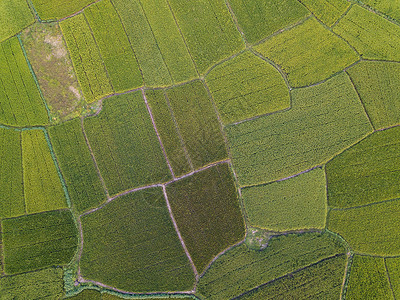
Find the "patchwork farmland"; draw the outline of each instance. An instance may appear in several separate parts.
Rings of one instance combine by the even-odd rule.
[[[400,2],[387,0],[76,0],[1,0],[0,5],[0,299],[258,299],[399,299],[400,293]]]

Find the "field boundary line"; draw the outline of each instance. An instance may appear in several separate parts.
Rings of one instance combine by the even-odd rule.
[[[332,29],[346,16],[351,9],[353,7],[354,3],[348,2],[351,4],[349,6],[346,10],[330,27]]]
[[[361,58],[361,61],[379,62],[394,63],[400,63],[400,61],[389,60],[381,59],[383,60],[375,59]]]
[[[227,7],[233,21],[238,32],[240,33],[246,47],[246,49],[249,45],[248,41],[241,26],[239,25],[238,20],[229,2],[229,0],[224,0],[225,4]]]
[[[215,68],[224,63],[230,60],[235,58],[248,50],[247,48],[241,50],[240,51],[233,54],[228,57],[226,57],[220,60],[214,64],[209,67],[200,78],[200,80],[205,80],[205,79],[210,72]]]
[[[368,5],[363,3],[362,1],[356,0],[347,0],[371,12],[381,17],[394,24],[398,26],[400,26],[400,24],[397,20],[374,8]]]
[[[343,280],[341,288],[340,296],[339,300],[344,300],[346,295],[349,278],[351,271],[351,267],[353,262],[354,254],[350,252],[348,252],[347,255],[347,261],[344,274]]]
[[[390,289],[392,293],[393,297],[394,300],[396,300],[395,292],[394,292],[391,279],[388,268],[387,269],[387,265],[386,258],[383,258],[387,277],[387,278],[389,282]]]
[[[341,207],[330,207],[330,210],[335,211],[344,211],[349,210],[362,208],[372,206],[381,204],[394,202],[396,201],[400,201],[400,198],[392,198],[394,199],[390,199],[374,202],[373,202],[361,205],[349,207],[339,208]]]
[[[84,12],[85,9],[103,0],[96,0],[91,3],[83,7],[83,8],[76,12],[72,14],[62,18],[53,20],[47,20],[44,22],[58,22],[63,21],[69,18],[71,18],[83,12]]]

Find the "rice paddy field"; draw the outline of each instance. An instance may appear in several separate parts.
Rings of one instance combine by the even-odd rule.
[[[0,0],[0,300],[73,299],[80,300],[154,299],[271,299],[394,300],[400,297],[400,3],[392,0],[54,0]]]

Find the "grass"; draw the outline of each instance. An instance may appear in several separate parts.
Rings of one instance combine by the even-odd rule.
[[[400,71],[400,64],[389,62],[367,61],[363,61],[348,70],[351,78],[354,83],[373,125],[376,129],[380,129],[395,125],[400,124],[400,79],[397,75]]]
[[[204,0],[195,1],[177,0],[169,0],[172,11],[182,32],[195,63],[200,74],[204,74],[207,69],[219,61],[230,56],[244,48],[244,43],[239,32],[236,28],[224,0],[216,0],[212,1]]]
[[[191,171],[191,167],[186,155],[183,142],[180,137],[179,129],[176,124],[176,121],[171,114],[171,113],[166,96],[165,91],[161,90],[146,90],[146,96],[154,118],[159,133],[168,158],[171,164],[175,176],[179,176]]]
[[[111,97],[104,102],[102,111],[99,115],[85,119],[84,124],[88,139],[110,195],[132,188],[160,182],[168,181],[171,177],[170,173],[142,96],[141,90],[133,93]]]
[[[330,230],[339,234],[349,243],[353,250],[357,253],[385,256],[400,255],[400,242],[398,236],[398,230],[400,222],[396,216],[400,213],[400,202],[397,198],[396,200],[389,202],[375,204],[362,207],[343,210],[331,210],[328,215],[327,225]]]
[[[215,67],[206,77],[206,82],[209,87],[214,99],[223,123],[228,124],[240,121],[261,115],[285,109],[290,106],[290,98],[289,91],[279,71],[270,64],[250,52],[246,52]]]
[[[261,44],[255,47],[256,50],[266,57],[278,64],[287,75],[289,82],[292,87],[298,87],[310,85],[326,79],[358,60],[358,56],[348,44],[344,41],[325,28],[314,18],[310,18],[303,23],[286,31],[271,37]]]
[[[13,37],[5,41],[0,44],[0,101],[2,104],[0,114],[0,123],[6,125],[25,126],[44,125],[49,122],[45,106],[28,65],[17,37]]]
[[[340,255],[320,262],[290,274],[266,284],[245,294],[238,299],[278,299],[340,299],[341,290],[346,262],[346,255]]]
[[[345,252],[345,250],[341,243],[328,233],[306,233],[302,234],[293,234],[276,236],[271,239],[267,248],[262,251],[250,250],[244,243],[228,251],[216,261],[200,280],[197,289],[197,294],[201,299],[205,298],[220,299],[229,299],[238,296],[247,291],[267,282],[324,259]]]
[[[262,1],[258,0],[229,0],[229,3],[232,9],[240,27],[241,27],[246,38],[249,43],[253,44],[281,29],[286,27],[299,21],[306,17],[309,13],[306,8],[297,1],[293,0],[286,0],[277,2],[273,0]]]
[[[97,206],[106,199],[105,192],[103,188],[90,153],[85,141],[79,119],[75,119],[49,128],[49,133],[58,162],[68,189],[69,195],[78,212],[82,212],[86,210]]]
[[[0,294],[3,299],[39,299],[43,298],[52,299],[58,299],[64,296],[63,283],[63,273],[62,268],[48,268],[35,272],[31,272],[14,276],[0,277]]]
[[[400,134],[400,127],[395,127],[383,131],[379,131],[374,133],[351,148],[342,153],[327,164],[326,168],[328,187],[328,204],[332,207],[349,207],[387,200],[398,198],[400,197],[399,180],[400,172],[397,167],[400,160],[400,146],[399,142]]]
[[[390,285],[387,277],[383,258],[364,256],[360,256],[356,255],[353,260],[346,295],[346,299],[392,299],[392,293],[390,289]]]
[[[22,159],[21,142],[21,133],[17,131],[0,128],[0,187],[1,185],[0,194],[0,218],[12,217],[24,214],[25,212],[24,192],[23,179]]]
[[[84,96],[87,102],[91,103],[103,97],[112,93],[113,89],[110,83],[106,70],[90,28],[83,13],[60,22],[61,29],[67,44],[70,53],[74,68]]]
[[[0,24],[3,24],[0,28],[0,42],[5,40],[16,34],[26,27],[32,24],[35,20],[33,15],[26,1],[22,0],[10,0],[6,1],[0,1]]]
[[[385,261],[388,275],[391,286],[395,299],[399,297],[400,297],[400,259],[398,258],[385,258]]]
[[[26,213],[34,213],[65,208],[67,208],[67,203],[58,173],[43,132],[42,130],[26,130],[22,132],[22,156],[23,168],[24,190],[26,209]]]
[[[121,92],[140,87],[144,83],[136,59],[136,58],[118,14],[110,1],[102,1],[92,5],[88,8],[84,12],[97,44],[102,58],[110,78],[111,83],[115,92]]]
[[[165,90],[169,101],[181,135],[192,163],[195,169],[213,162],[226,159],[228,157],[225,143],[215,111],[206,90],[201,81],[197,81]]]
[[[71,214],[68,210],[61,210],[23,216],[16,218],[2,220],[3,240],[5,268],[4,269],[6,274],[11,274],[27,272],[51,266],[68,264],[73,257],[77,249],[78,238],[77,237],[77,230]]]
[[[322,164],[372,131],[371,126],[350,80],[345,74],[342,73],[317,86],[292,90],[292,108],[286,112],[280,112],[236,125],[225,127],[227,134],[234,166],[241,186],[261,184],[281,179]]]
[[[81,273],[84,278],[95,280],[122,290],[133,292],[168,291],[192,290],[194,282],[194,275],[188,259],[181,245],[171,220],[161,188],[154,188],[140,191],[123,196],[111,202],[101,209],[81,218],[85,242],[81,262]]]
[[[32,0],[33,5],[40,18],[43,20],[58,20],[74,14],[95,1],[96,0],[71,0],[67,1],[61,0]]]
[[[400,22],[400,5],[398,2],[390,0],[363,0],[362,2],[367,5],[375,9],[376,9],[392,18],[399,22]]]
[[[243,218],[241,214],[240,206],[233,178],[230,170],[228,164],[221,164],[183,179],[175,182],[167,186],[167,193],[173,214],[187,248],[199,273],[201,273],[214,257],[220,252],[232,245],[244,239],[245,229]]]
[[[400,29],[398,25],[394,24],[380,16],[372,12],[357,5],[353,5],[349,12],[340,21],[332,30],[348,41],[360,54],[363,58],[385,60],[400,60]]]
[[[316,17],[320,20],[325,24],[330,27],[344,14],[349,7],[350,7],[351,3],[345,0],[301,0],[301,3],[311,11],[314,15]]]
[[[249,223],[254,226],[264,228],[273,231],[284,231],[315,228],[323,229],[325,225],[326,211],[326,189],[325,185],[326,181],[324,172],[320,167],[311,171],[283,181],[275,182],[265,185],[251,187],[242,189],[242,195]]]

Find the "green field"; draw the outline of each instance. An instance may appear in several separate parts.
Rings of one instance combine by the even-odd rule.
[[[247,41],[252,44],[255,43],[279,30],[298,22],[310,14],[305,7],[295,0],[284,0],[279,2],[272,0],[261,1],[257,0],[230,0],[229,2],[240,27],[242,29]]]
[[[332,207],[349,207],[387,200],[398,198],[400,197],[400,170],[397,168],[400,161],[400,127],[395,127],[383,131],[379,131],[374,133],[333,159],[326,166],[328,189],[328,204]]]
[[[400,73],[400,64],[391,62],[363,61],[348,70],[348,72],[359,94],[372,123],[376,129],[380,129],[391,126],[400,124],[400,78],[396,75]]]
[[[207,69],[219,61],[230,56],[236,52],[244,48],[244,43],[239,32],[237,30],[224,0],[216,0],[212,1],[206,0],[191,1],[183,0],[169,0],[171,9],[175,16],[179,27],[182,32],[199,73],[203,74]]]
[[[396,298],[400,297],[400,259],[398,258],[385,258],[385,262],[387,270],[387,274],[389,278],[394,297]]]
[[[264,228],[273,231],[284,231],[317,228],[321,229],[325,227],[326,209],[326,189],[325,185],[326,181],[324,172],[320,167],[311,171],[289,179],[264,185],[256,186],[242,189],[243,200],[249,223],[254,226]]]
[[[22,273],[56,265],[63,265],[68,264],[73,257],[77,249],[77,230],[71,214],[68,210],[59,210],[23,216],[16,218],[2,220],[5,273],[8,274]]]
[[[84,126],[91,146],[99,168],[109,192],[112,195],[128,189],[154,183],[166,181],[171,177],[158,140],[140,90],[133,93],[112,97],[106,100],[103,106],[101,113],[97,116],[88,118],[84,120]]]
[[[93,161],[82,132],[81,124],[79,119],[75,119],[49,128],[49,133],[54,150],[62,173],[68,189],[69,195],[74,206],[78,212],[82,212],[90,208],[94,208],[106,199],[105,192],[100,181]]]
[[[194,275],[192,269],[179,240],[171,220],[161,188],[154,188],[140,191],[123,196],[113,201],[100,210],[82,217],[84,240],[84,248],[81,263],[81,273],[85,278],[100,281],[105,284],[121,289],[132,292],[165,291],[192,290],[194,282]]]
[[[261,44],[255,47],[255,50],[274,62],[278,64],[287,75],[290,85],[294,87],[307,86],[321,81],[326,79],[350,65],[359,59],[358,55],[341,39],[325,28],[314,18],[310,18],[303,23],[293,28],[271,37]]]
[[[34,18],[33,14],[30,9],[27,2],[24,0],[11,0],[7,1],[0,1],[0,24],[2,24],[0,28],[0,42],[1,42],[16,34],[26,27],[34,22]]]
[[[301,0],[301,3],[311,11],[315,17],[322,21],[322,22],[328,26],[332,26],[346,11],[350,7],[350,3],[345,0]]]
[[[343,210],[331,210],[328,215],[327,226],[330,230],[339,234],[348,242],[352,249],[358,253],[385,256],[400,255],[400,243],[398,231],[400,224],[399,218],[397,217],[400,212],[400,198],[392,201]]]
[[[194,168],[196,169],[207,164],[227,158],[227,150],[217,117],[214,110],[211,100],[208,95],[206,90],[201,81],[197,81],[166,90],[166,94],[169,101],[183,140]]]
[[[266,300],[289,299],[340,299],[341,289],[346,261],[346,256],[342,255],[327,259],[315,264],[270,282],[243,295],[238,299],[262,299]]]
[[[390,284],[386,273],[384,259],[375,257],[361,256],[356,255],[353,260],[353,264],[351,266],[351,271],[347,288],[346,299],[394,299],[390,288]]]
[[[244,223],[236,190],[232,175],[230,170],[228,164],[221,164],[183,179],[175,182],[167,186],[167,193],[173,214],[186,245],[196,267],[200,274],[205,268],[216,255],[228,247],[244,239],[245,231]]]
[[[94,37],[110,79],[110,81],[115,92],[121,92],[137,88],[143,84],[143,81],[134,52],[125,33],[124,28],[116,11],[112,4],[109,0],[105,0],[92,5],[84,11],[84,13]]]
[[[85,17],[82,13],[78,15],[60,22],[61,29],[71,56],[74,68],[84,96],[87,102],[91,103],[113,92],[105,67],[99,52],[98,47]]]
[[[290,97],[288,88],[279,71],[270,64],[250,52],[246,52],[217,66],[206,76],[206,82],[209,87],[214,99],[223,124],[228,124],[261,115],[285,109],[290,106]]]
[[[31,272],[14,276],[0,277],[0,291],[1,299],[59,299],[64,295],[63,286],[63,273],[62,268],[48,268],[50,269],[45,269],[35,272]]]
[[[400,22],[400,3],[396,1],[388,0],[363,0],[362,2],[367,5],[383,13],[399,22]]]
[[[31,0],[35,9],[39,16],[43,20],[57,20],[71,15],[81,10],[85,7],[96,1],[94,0],[67,0],[69,1],[61,0]]]
[[[0,44],[0,108],[0,123],[7,125],[26,126],[43,125],[49,122],[44,103],[42,99],[26,60],[17,37],[14,37],[5,41]]]
[[[12,217],[24,214],[25,212],[24,192],[23,179],[22,159],[21,142],[21,133],[17,131],[0,128],[0,187],[1,185],[0,194],[0,218]]]
[[[309,265],[344,252],[345,250],[341,243],[328,233],[321,234],[317,233],[298,234],[281,235],[271,239],[267,248],[262,251],[250,250],[244,243],[232,249],[227,252],[216,261],[200,280],[198,286],[197,295],[203,299],[230,299],[254,288],[260,285]]]
[[[281,112],[226,128],[234,165],[240,185],[244,186],[264,183],[284,178],[316,166],[325,162],[336,154],[359,140],[372,130],[371,126],[355,91],[349,79],[345,74],[341,73],[326,82],[316,86],[292,90],[292,108],[286,112]]]
[[[377,15],[368,10],[354,4],[346,15],[333,29],[335,33],[339,34],[353,46],[363,58],[369,59],[390,60],[400,60],[400,29],[398,25],[394,24],[380,16]]]
[[[26,130],[22,132],[22,155],[23,167],[24,189],[26,213],[34,213],[57,209],[66,208],[67,206],[66,200],[59,176],[44,134],[42,130]]]

